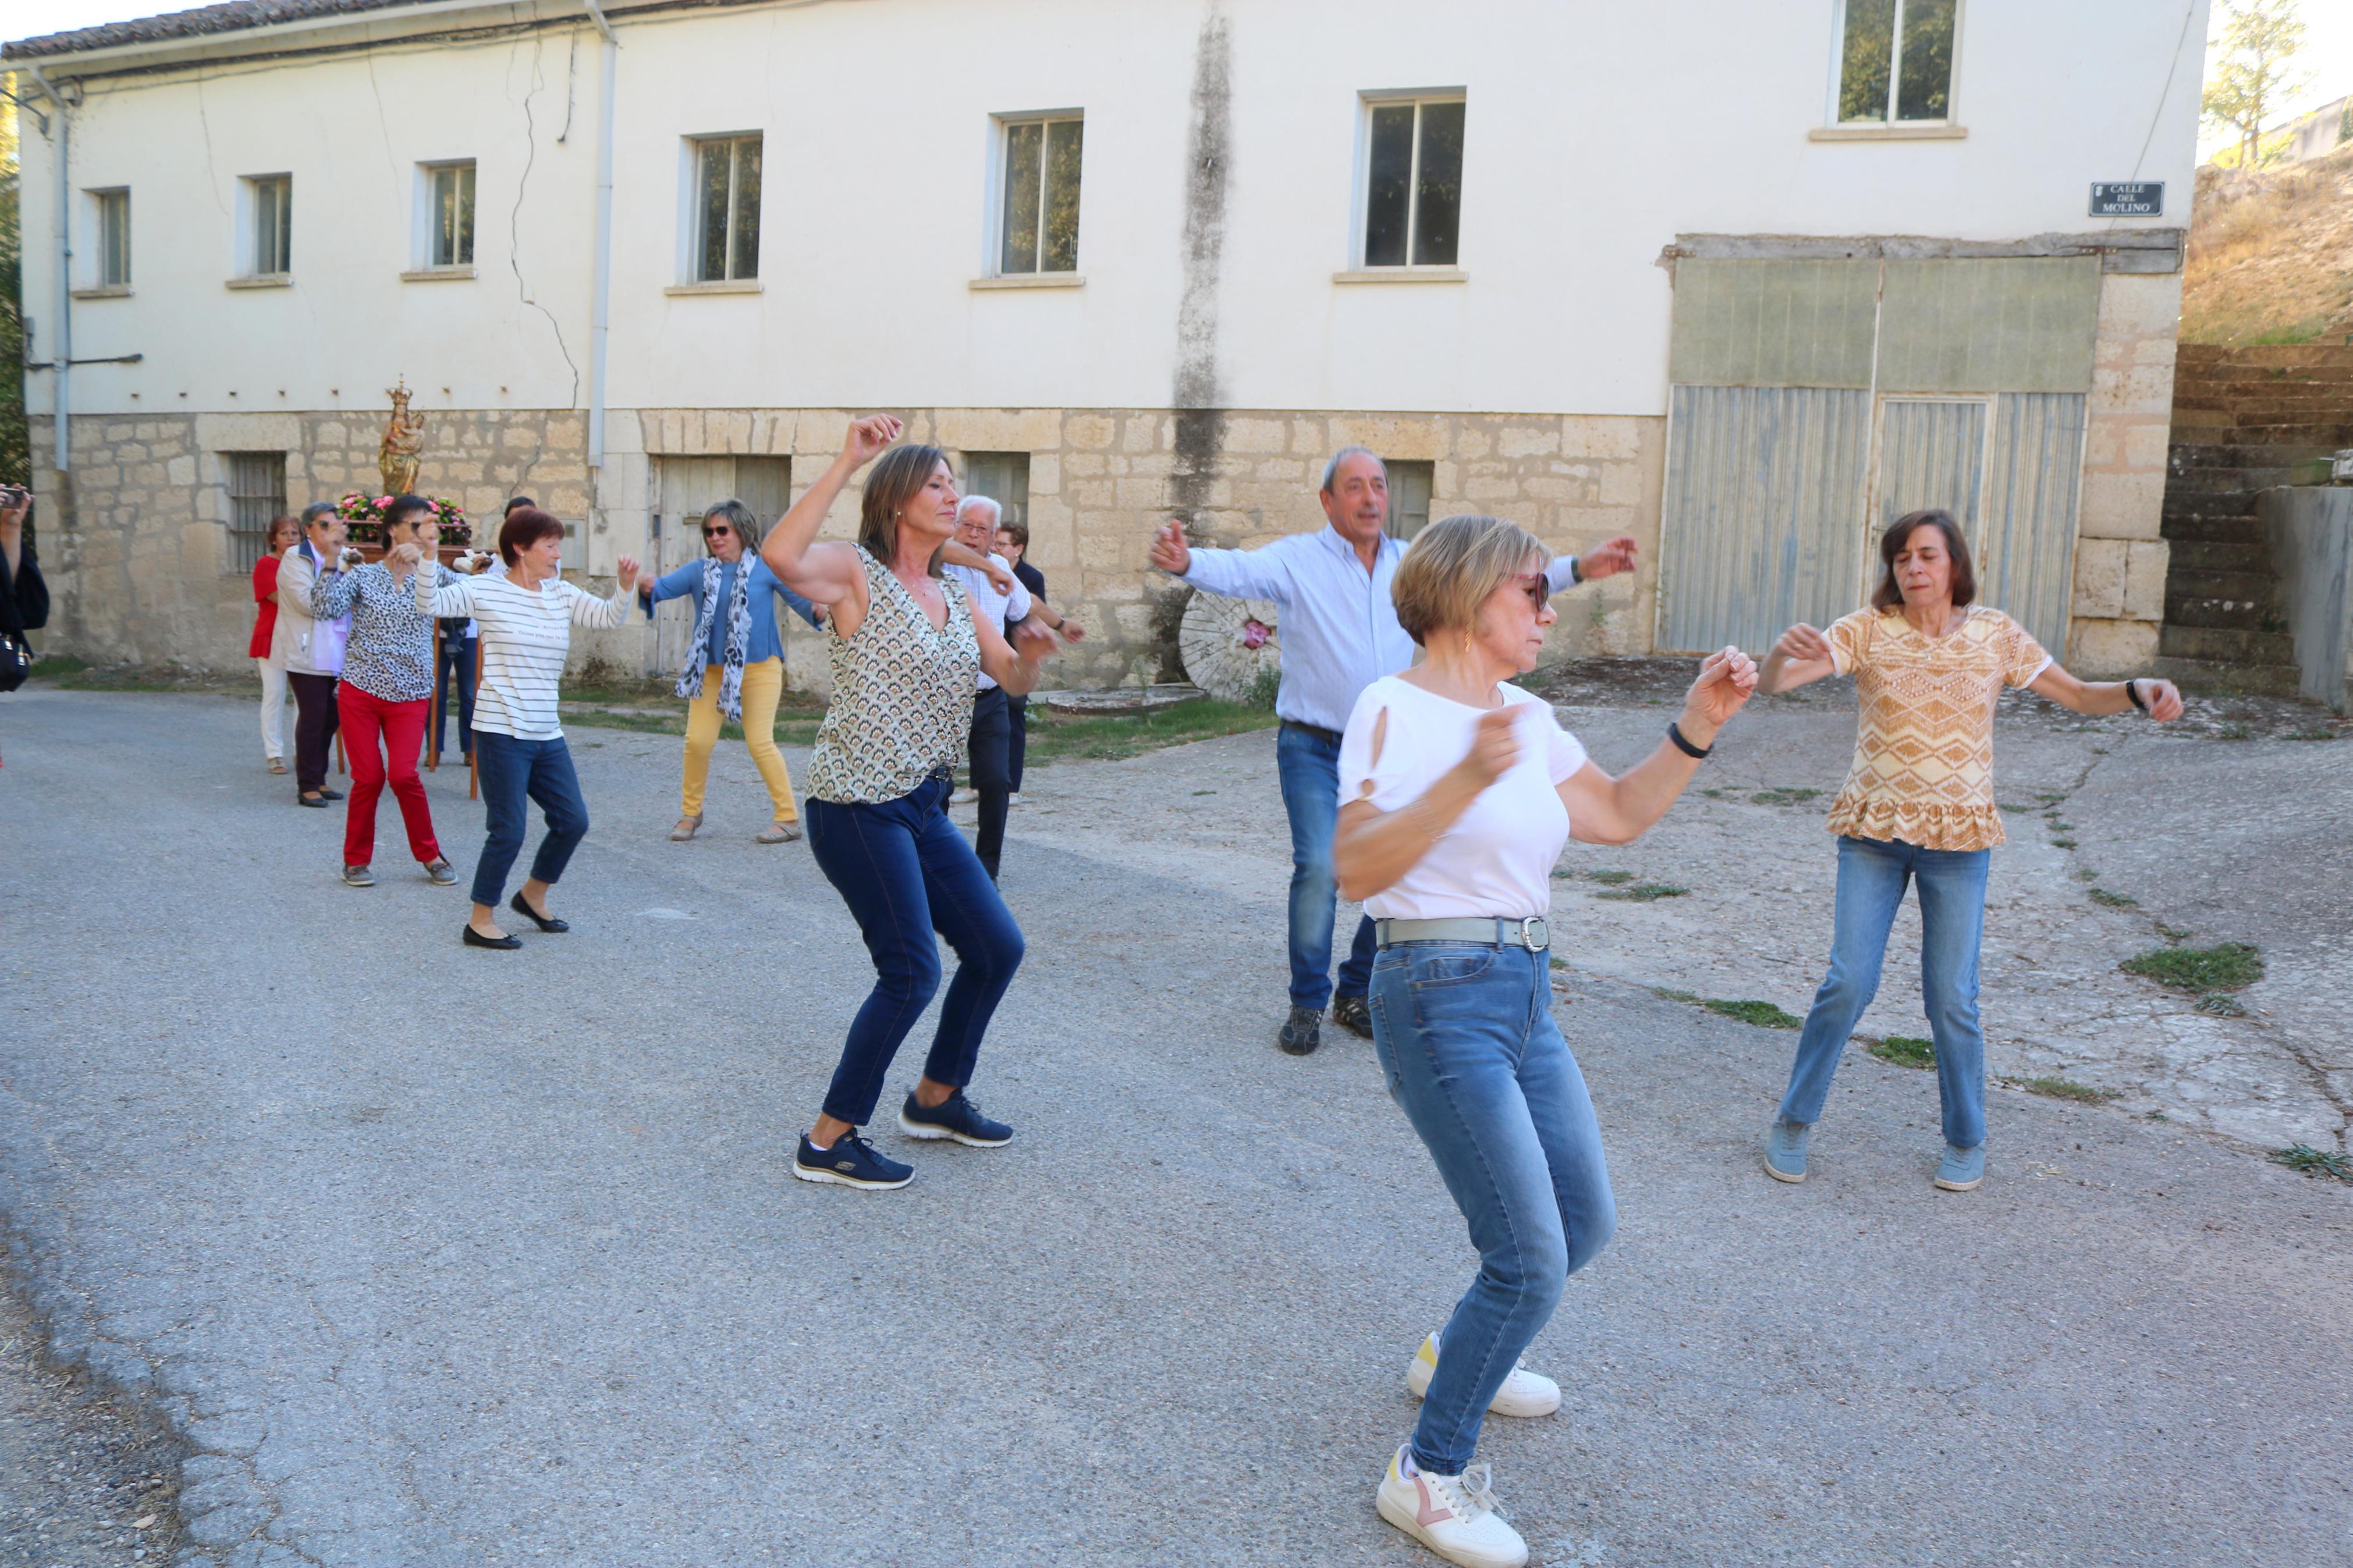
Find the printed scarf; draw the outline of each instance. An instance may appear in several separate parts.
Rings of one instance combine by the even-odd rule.
[[[723,718],[742,721],[741,687],[750,635],[749,581],[755,563],[748,556],[738,562],[730,599],[718,706]],[[719,589],[725,564],[713,555],[704,560],[700,608],[690,645],[690,652],[675,689],[675,695],[691,700],[701,696],[705,672],[704,658],[720,595]]]

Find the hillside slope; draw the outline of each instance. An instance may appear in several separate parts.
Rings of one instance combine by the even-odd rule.
[[[2353,143],[2317,160],[2244,174],[2209,165],[2198,170],[2185,271],[2180,341],[2219,344],[2338,342],[2353,331]]]

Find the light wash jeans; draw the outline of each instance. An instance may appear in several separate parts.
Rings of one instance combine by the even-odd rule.
[[[1580,1070],[1553,1020],[1547,954],[1517,948],[1448,942],[1409,942],[1380,949],[1373,967],[1370,997],[1376,1047],[1392,1095],[1406,1111],[1468,1224],[1482,1267],[1440,1335],[1440,1357],[1411,1441],[1415,1464],[1438,1474],[1460,1474],[1472,1461],[1488,1405],[1557,1304],[1566,1280],[1602,1248],[1614,1234],[1616,1213],[1595,1114]]]
[[[1335,992],[1330,968],[1335,915],[1336,883],[1332,853],[1338,807],[1337,737],[1286,721],[1278,730],[1277,773],[1292,836],[1293,868],[1289,892],[1290,999],[1293,1005],[1322,1011]],[[1373,921],[1361,916],[1335,988],[1341,995],[1365,995],[1376,948]]]
[[[1856,1024],[1877,993],[1891,925],[1909,882],[1917,879],[1924,930],[1921,972],[1925,1006],[1934,1042],[1946,1142],[1956,1149],[1974,1149],[1984,1142],[1984,1048],[1978,1005],[1980,950],[1990,850],[1937,851],[1898,840],[1882,841],[1840,837],[1833,948],[1830,967],[1806,1018],[1780,1114],[1784,1121],[1810,1124],[1820,1118],[1835,1068]]]

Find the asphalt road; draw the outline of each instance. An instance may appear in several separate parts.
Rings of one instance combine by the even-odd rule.
[[[259,772],[245,702],[30,690],[0,708],[0,901],[10,933],[0,995],[0,1183],[19,1279],[59,1352],[141,1397],[185,1437],[184,1563],[404,1564],[1328,1564],[1429,1562],[1372,1512],[1378,1468],[1413,1419],[1402,1371],[1472,1268],[1460,1221],[1359,1042],[1343,1035],[1303,1062],[1271,1048],[1284,962],[1265,903],[1017,837],[1007,879],[1030,951],[983,1056],[976,1098],[1020,1131],[1002,1152],[914,1146],[915,1185],[881,1195],[793,1183],[786,1168],[869,974],[852,924],[800,847],[754,847],[761,805],[739,748],[723,748],[704,839],[674,846],[676,742],[606,731],[574,732],[595,828],[555,900],[575,929],[509,955],[460,949],[463,889],[431,889],[387,839],[369,891],[335,882],[341,814],[297,811],[287,782]],[[1574,973],[1562,1023],[1595,1088],[1622,1222],[1531,1353],[1567,1392],[1556,1419],[1489,1427],[1499,1495],[1545,1564],[2130,1564],[2352,1561],[2353,1194],[2166,1125],[1996,1090],[1991,1179],[1972,1195],[1934,1193],[1935,1107],[1924,1076],[1856,1054],[1843,1068],[1806,1187],[1767,1182],[1755,1152],[1792,1040]],[[460,773],[430,785],[446,845],[465,868],[481,835]],[[1135,831],[1166,808],[1136,763]]]

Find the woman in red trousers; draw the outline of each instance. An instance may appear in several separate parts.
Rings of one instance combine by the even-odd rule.
[[[433,616],[418,609],[414,573],[432,572],[436,584],[457,580],[434,556],[438,532],[430,502],[413,495],[401,495],[385,507],[385,553],[381,561],[318,580],[310,595],[312,615],[322,619],[350,613],[352,626],[336,700],[352,773],[342,880],[353,887],[371,887],[376,805],[387,781],[399,804],[412,854],[435,885],[454,885],[457,879],[437,844],[418,764],[433,689]]]

